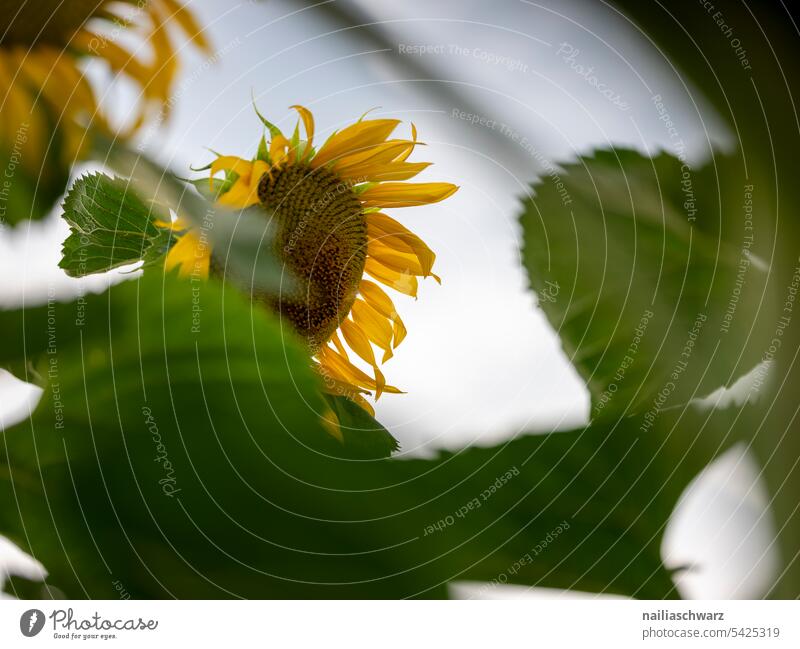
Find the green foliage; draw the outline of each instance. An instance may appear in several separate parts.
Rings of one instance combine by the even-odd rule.
[[[430,597],[443,595],[446,583],[458,579],[564,588],[656,598],[676,596],[670,572],[661,562],[660,548],[666,523],[685,487],[718,453],[743,440],[762,460],[780,525],[780,542],[786,564],[775,592],[797,597],[798,543],[796,400],[767,385],[769,413],[749,404],[721,411],[704,409],[691,400],[731,383],[763,359],[771,336],[786,350],[797,349],[797,332],[777,326],[796,281],[798,184],[793,181],[796,125],[783,84],[762,84],[756,94],[715,23],[687,4],[663,15],[640,3],[616,0],[704,90],[741,139],[740,152],[694,169],[665,153],[649,158],[629,150],[601,151],[565,166],[536,185],[522,217],[525,239],[524,262],[542,308],[592,394],[592,424],[582,431],[519,437],[492,448],[471,448],[426,459],[390,458],[398,444],[384,427],[346,398],[323,395],[303,344],[248,295],[289,288],[266,212],[260,209],[232,212],[211,205],[224,181],[193,183],[200,195],[150,161],[95,133],[96,154],[129,181],[94,173],[78,180],[63,203],[71,229],[60,266],[76,278],[143,260],[146,266],[160,260],[173,241],[171,233],[153,225],[153,206],[169,206],[206,234],[215,252],[214,278],[206,284],[153,274],[75,302],[0,313],[0,366],[43,387],[43,399],[30,419],[3,432],[0,447],[0,529],[46,565],[51,574],[46,585],[13,579],[9,587],[20,596],[115,597],[121,589],[135,597]],[[68,174],[55,133],[39,174],[29,174],[16,151],[0,153],[0,163],[16,171],[0,215],[9,224],[45,215],[66,187]],[[769,70],[773,59],[795,68],[785,33],[765,44],[752,33],[747,51],[756,69]],[[794,358],[784,353],[779,370],[789,391],[796,383]],[[330,408],[341,423],[341,441],[330,434],[319,418]],[[747,25],[755,9],[730,7],[730,24]],[[698,46],[709,65],[695,65]],[[257,157],[269,159],[263,137]]]
[[[584,431],[520,437],[499,447],[442,454],[428,460],[388,458],[398,445],[388,432],[356,404],[342,397],[323,396],[305,350],[277,319],[229,285],[149,274],[78,302],[0,313],[0,326],[8,343],[0,356],[4,367],[29,367],[45,390],[34,417],[4,433],[0,528],[50,569],[47,585],[74,597],[114,597],[119,586],[135,597],[438,597],[448,582],[457,579],[564,588],[656,598],[677,596],[669,570],[661,563],[660,546],[667,520],[683,490],[707,463],[738,438],[742,412],[701,412],[693,407],[658,412],[656,417],[600,418]],[[118,226],[110,218],[123,212],[138,223],[147,222],[148,210],[142,201],[97,179],[78,186],[70,209],[90,225],[108,219],[102,236]],[[703,246],[686,247],[687,231],[672,211],[670,231],[677,266],[686,257],[705,273],[707,260],[695,250],[708,254],[710,233],[697,235]],[[616,274],[596,288],[597,256],[586,255],[576,283],[585,296],[619,284]],[[685,323],[697,307],[695,296],[669,285],[663,299],[679,298],[672,318]],[[629,235],[623,204],[603,204],[615,221],[612,242]],[[616,330],[597,329],[582,311],[567,315],[601,341]],[[536,245],[529,214],[526,218],[527,262],[536,264],[543,247]],[[565,287],[571,257],[563,255],[547,278]],[[330,407],[341,423],[342,442],[329,433],[320,418]],[[596,171],[604,196],[618,187],[613,170]],[[634,285],[638,308],[654,271],[644,265],[636,269],[649,279]],[[550,220],[559,216],[542,190],[536,204]],[[235,250],[245,228],[220,229]],[[563,248],[564,230],[556,223],[546,233]],[[566,183],[577,197],[581,179],[570,168]],[[629,171],[641,171],[641,158],[623,152]],[[564,295],[542,302],[552,318]],[[658,226],[648,222],[643,241],[651,247]],[[38,592],[36,586],[16,580],[21,593]],[[561,328],[567,345],[575,342],[574,329]],[[194,195],[188,200],[194,215],[203,201]],[[138,235],[141,241],[153,231],[144,225]],[[636,203],[651,206],[646,190]],[[591,205],[584,205],[581,218],[589,219]]]
[[[207,178],[184,182],[151,160],[117,141],[111,141],[97,133],[94,142],[97,155],[122,176],[129,178],[131,187],[141,195],[151,197],[151,205],[168,206],[195,229],[211,248],[214,259],[213,269],[215,273],[230,280],[251,294],[276,294],[293,290],[298,279],[286,269],[274,244],[274,229],[271,222],[271,214],[260,206],[240,210],[228,209],[213,202],[229,180],[223,181],[216,179],[210,185]]]
[[[524,230],[524,261],[540,305],[558,333],[568,356],[588,385],[593,398],[592,418],[670,407],[734,382],[760,361],[764,350],[751,343],[752,321],[748,316],[762,306],[767,266],[753,254],[753,215],[764,209],[757,193],[749,192],[755,204],[749,220],[743,209],[746,187],[737,184],[735,194],[720,190],[720,183],[734,184],[730,162],[721,157],[694,171],[666,152],[651,159],[635,152],[616,149],[600,152],[563,166],[563,173],[547,177],[534,187],[534,196],[526,201],[522,222]]]
[[[757,214],[757,245],[761,246],[760,256],[769,262],[770,290],[764,294],[765,302],[778,299],[779,318],[792,317],[792,309],[784,310],[798,269],[797,242],[800,238],[800,186],[795,175],[799,144],[793,81],[800,78],[800,60],[797,56],[797,30],[785,3],[726,3],[724,9],[725,22],[747,31],[747,63],[732,55],[729,39],[721,38],[718,23],[708,19],[707,8],[699,3],[648,4],[635,0],[614,0],[615,7],[633,21],[676,67],[679,75],[701,91],[735,139],[735,164],[724,172],[739,180],[738,185],[727,181],[721,189],[733,193],[727,197],[735,205],[744,183],[755,185],[762,208]],[[800,491],[800,421],[796,416],[800,371],[795,352],[800,346],[800,329],[795,324],[779,330],[777,314],[769,307],[748,313],[756,331],[769,337],[758,342],[774,357],[776,381],[767,415],[754,424],[749,446],[762,466],[762,475],[770,491],[778,538],[776,546],[784,562],[769,596],[796,599],[800,594],[800,511],[797,495]],[[777,352],[771,352],[773,338],[779,339]]]
[[[361,407],[347,397],[325,394],[326,401],[338,419],[341,434],[346,447],[351,455],[367,458],[373,458],[388,457],[400,448],[396,439],[378,422]]]
[[[165,222],[170,220],[169,211],[162,208],[154,212],[154,206],[146,204],[136,193],[128,181],[98,173],[82,176],[73,184],[64,202],[63,218],[70,224],[70,234],[63,244],[61,266],[70,276],[80,277],[144,260],[146,265],[162,257],[172,241],[172,235],[169,229],[156,227],[154,220],[158,218]]]
[[[120,587],[135,597],[439,597],[454,579],[562,588],[653,598],[676,597],[672,576],[661,560],[660,546],[669,516],[687,484],[721,451],[749,434],[748,408],[718,412],[689,407],[646,408],[669,376],[698,312],[706,315],[699,341],[720,313],[719,287],[729,288],[737,257],[736,230],[723,221],[685,222],[678,193],[665,189],[681,179],[675,161],[663,155],[653,161],[661,189],[646,159],[630,152],[603,153],[565,169],[563,181],[571,200],[566,220],[562,192],[541,186],[525,216],[526,260],[542,304],[598,399],[612,380],[621,384],[587,430],[519,438],[500,446],[412,460],[390,457],[398,442],[353,401],[322,394],[305,349],[270,313],[251,301],[244,279],[266,255],[269,281],[268,219],[245,212],[216,228],[216,248],[247,262],[224,268],[245,291],[217,281],[197,282],[151,274],[73,303],[0,313],[0,327],[8,343],[0,354],[3,367],[22,368],[42,385],[45,393],[33,417],[3,434],[0,500],[0,529],[46,565],[51,574],[43,592],[19,579],[11,584],[21,593],[62,592],[74,597],[114,597]],[[66,204],[73,226],[90,235],[105,264],[148,253],[148,236],[158,236],[145,203],[118,181],[95,175],[74,188]],[[673,398],[701,394],[729,381],[748,366],[749,356],[732,357],[726,345],[742,345],[737,322],[731,322],[721,360],[697,341]],[[198,220],[207,203],[170,178],[159,203],[180,205]],[[643,309],[655,312],[624,380],[613,378]],[[327,431],[320,418],[330,408],[340,421],[341,442]],[[115,238],[133,233],[135,242],[116,256]],[[137,160],[146,187],[158,168]],[[122,213],[128,228],[118,231]]]
[[[774,210],[770,194],[755,186],[740,158],[716,156],[700,169],[692,169],[664,152],[651,159],[632,151],[602,151],[569,165],[534,188],[536,193],[527,203],[522,219],[525,235],[524,261],[541,307],[560,336],[567,355],[587,383],[592,397],[592,420],[637,424],[642,432],[658,437],[663,418],[691,401],[729,385],[763,361],[776,358],[785,325],[785,304],[780,302],[793,280],[769,271],[774,248],[768,215]],[[771,507],[781,513],[796,510],[797,492],[783,487],[786,466],[776,470],[775,449],[782,443],[786,425],[769,405],[776,396],[776,386],[770,382],[763,364],[752,375],[748,398],[760,402],[737,411],[735,429],[721,426],[717,414],[697,431],[697,441],[718,446],[708,459],[738,440],[758,451],[759,459],[772,465]],[[798,550],[797,539],[783,534],[783,554],[788,566]],[[794,463],[797,454],[791,454],[783,465]]]
[[[214,281],[206,285],[148,276],[116,286],[87,304],[57,304],[31,323],[31,312],[16,312],[16,327],[25,326],[32,347],[44,348],[37,371],[48,380],[33,418],[5,432],[1,446],[0,529],[49,568],[48,584],[74,597],[114,597],[119,583],[134,597],[440,597],[443,584],[454,579],[484,580],[653,597],[676,596],[669,573],[660,563],[659,548],[665,522],[682,490],[719,447],[694,436],[710,416],[692,411],[671,413],[658,421],[659,434],[640,434],[634,421],[542,436],[524,436],[498,447],[443,454],[430,460],[366,459],[360,446],[349,459],[319,421],[325,406],[303,348],[269,315]],[[365,415],[334,401],[343,425],[381,429]],[[56,351],[47,354],[48,326],[55,322]],[[13,314],[5,314],[4,329],[15,329]],[[718,412],[728,426],[734,415]]]

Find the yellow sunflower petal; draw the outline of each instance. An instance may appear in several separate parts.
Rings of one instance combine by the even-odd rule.
[[[150,70],[139,62],[133,55],[113,41],[97,35],[87,30],[83,30],[73,37],[72,44],[82,53],[101,58],[107,63],[115,74],[127,76],[141,88],[142,96],[138,102],[138,106],[132,117],[132,123],[125,136],[129,135],[137,130],[144,122],[147,114],[148,100],[153,98],[154,87],[149,83],[151,75]],[[96,50],[96,43],[102,43],[102,50]]]
[[[320,350],[318,356],[321,365],[336,378],[359,387],[366,387],[377,391],[378,381],[382,381],[382,373],[379,379],[373,379],[353,364],[340,356],[336,351],[324,345]],[[402,392],[396,387],[383,384],[381,392],[393,393],[397,394]]]
[[[182,217],[178,217],[173,220],[167,221],[156,219],[152,222],[156,227],[168,229],[177,232],[185,231],[190,229],[189,221]]]
[[[220,171],[234,172],[238,175],[240,179],[245,179],[246,182],[249,181],[253,170],[253,162],[234,156],[219,156],[211,163],[209,181],[210,187],[213,191],[213,177]]]
[[[413,297],[417,296],[418,285],[417,278],[413,275],[402,273],[386,267],[381,264],[374,259],[368,258],[365,265],[365,272],[378,281],[400,292]]]
[[[289,108],[295,109],[299,114],[303,122],[306,133],[307,147],[309,148],[313,145],[314,127],[314,119],[312,113],[306,108],[300,105],[294,105]]]
[[[424,267],[416,253],[399,250],[382,244],[382,240],[376,239],[370,239],[368,245],[368,256],[390,269],[403,273],[426,277],[431,276],[435,278],[437,282],[441,283],[440,278]]]
[[[366,362],[373,366],[377,365],[373,350],[369,340],[362,330],[354,321],[345,319],[340,325],[340,330],[346,342],[354,352]]]
[[[422,243],[420,238],[398,221],[381,212],[370,212],[367,216],[368,227],[373,228],[387,235],[401,235],[405,236],[409,235]]]
[[[3,118],[0,124],[0,138],[6,146],[13,146],[19,139],[19,133],[26,129],[27,141],[23,144],[25,153],[22,157],[22,163],[25,168],[31,171],[40,171],[39,166],[40,160],[46,146],[45,137],[47,131],[43,113],[35,104],[35,98],[27,92],[8,69],[6,59],[0,54],[0,91],[5,100],[3,107]]]
[[[314,157],[310,163],[314,169],[333,161],[344,160],[348,155],[361,152],[366,148],[385,141],[400,122],[395,119],[383,119],[379,120],[367,120],[356,123],[332,135]]]
[[[324,375],[325,379],[325,391],[330,394],[337,396],[342,396],[354,402],[372,416],[374,417],[375,413],[374,409],[366,399],[361,394],[371,394],[362,388],[353,385],[333,378],[326,368],[317,363],[316,368],[318,372]]]
[[[48,47],[41,47],[29,53],[19,51],[16,59],[17,69],[29,79],[34,87],[38,88],[48,101],[66,118],[79,111],[84,111],[90,119],[96,108],[96,103],[90,88],[70,57],[64,52]]]
[[[289,141],[284,135],[275,135],[270,142],[270,147],[269,154],[274,166],[278,166],[287,156],[287,148],[289,145]]]
[[[373,370],[375,377],[375,400],[377,401],[383,393],[386,383],[383,373],[379,370],[377,366],[373,366]]]
[[[433,163],[402,163],[394,162],[385,165],[373,166],[366,171],[360,174],[355,174],[355,177],[362,179],[363,181],[374,182],[401,181],[408,180],[416,176],[430,166]]]
[[[320,415],[320,419],[323,426],[329,434],[340,442],[343,442],[343,438],[338,417],[331,408],[325,408]]]
[[[393,180],[405,180],[415,176],[432,163],[406,163],[397,159],[406,156],[414,146],[414,142],[403,140],[391,140],[369,147],[360,154],[354,154],[331,164],[331,168],[343,179],[374,182]]]
[[[265,161],[257,160],[252,163],[235,158],[236,162],[235,167],[243,173],[224,194],[218,198],[218,203],[229,207],[244,208],[260,203],[258,192],[261,177],[269,171],[269,166]],[[215,168],[212,164],[212,173]]]
[[[102,59],[106,61],[114,72],[125,74],[134,79],[146,92],[149,76],[149,70],[129,52],[113,41],[84,28],[73,37],[72,44],[83,54],[96,56],[101,53]],[[98,43],[102,45],[102,50],[97,50]]]
[[[148,6],[148,11],[152,24],[152,29],[148,35],[147,39],[153,50],[153,58],[149,68],[150,78],[148,84],[151,90],[150,95],[161,102],[163,111],[168,114],[171,105],[168,101],[170,89],[178,71],[178,60],[167,27],[167,17],[163,14],[163,10],[157,2],[151,2]]]
[[[175,245],[171,248],[165,260],[165,266],[166,272],[178,267],[179,277],[195,277],[208,278],[210,262],[210,251],[208,245],[203,244],[193,232],[187,232],[179,238]]]
[[[343,160],[338,160],[332,163],[331,168],[334,169],[341,175],[348,172],[352,168],[357,168],[365,165],[380,164],[386,164],[392,162],[413,144],[404,140],[389,140],[384,142],[380,142],[365,148],[360,153],[353,153]]]
[[[385,182],[376,185],[368,189],[361,194],[362,203],[365,208],[377,207],[384,208],[395,208],[424,205],[442,201],[457,191],[458,187],[450,183],[419,183]]]
[[[385,363],[392,358],[394,354],[391,346],[387,349],[382,350],[384,351],[381,361],[381,363]]]
[[[239,180],[226,192],[218,198],[218,203],[227,207],[242,208],[242,209],[259,203],[258,190],[257,185],[252,187],[249,183]]]
[[[415,145],[417,144],[417,130],[415,125],[412,121],[411,125],[412,135],[412,142],[413,146],[410,147],[407,152],[406,152],[397,158],[397,162],[403,162],[409,157],[413,150]]]
[[[267,162],[260,160],[255,160],[253,163],[250,182],[256,184],[260,181],[263,175],[269,171],[269,165]]]
[[[368,280],[362,279],[359,286],[359,291],[365,301],[377,311],[386,317],[391,319],[396,316],[396,309],[391,299],[379,286]]]
[[[372,416],[375,417],[375,411],[371,404],[362,396],[358,394],[352,396],[350,399],[366,411]]]
[[[379,370],[369,338],[354,321],[346,320],[341,323],[340,329],[348,344],[363,360],[371,365],[373,369],[375,379],[376,399],[380,397],[385,385],[385,377]]]
[[[398,222],[384,214],[377,212],[366,215],[367,222],[368,236],[379,241],[382,245],[399,251],[416,255],[422,267],[424,276],[430,275],[436,258],[435,253],[417,236]]]
[[[398,316],[393,319],[393,338],[394,342],[393,344],[395,348],[401,344],[405,338],[407,334],[407,330],[403,322],[399,316]]]
[[[362,387],[357,386],[333,376],[328,367],[318,361],[314,361],[312,364],[314,368],[323,378],[325,391],[331,394],[339,396],[344,396],[352,400],[363,394],[371,395],[370,391]]]
[[[186,36],[205,52],[210,54],[210,46],[203,33],[203,30],[190,11],[184,6],[175,0],[159,0],[164,6],[170,14],[169,18],[174,19],[181,28]]]
[[[388,319],[377,311],[373,309],[365,302],[361,300],[356,300],[351,309],[351,315],[354,321],[365,335],[370,340],[386,351],[392,350],[392,328]]]
[[[60,133],[62,140],[62,159],[69,163],[76,161],[80,155],[86,148],[88,144],[86,140],[86,130],[73,122],[68,121],[60,126]]]
[[[212,175],[221,170],[231,171],[236,173],[241,177],[246,177],[250,175],[253,165],[251,161],[235,156],[220,156],[214,160],[211,166],[211,171]]]
[[[345,359],[349,359],[346,349],[343,344],[336,332],[334,332],[331,337],[330,341],[333,343],[337,350]]]
[[[319,350],[317,355],[321,366],[326,372],[330,372],[334,379],[359,387],[374,388],[374,380],[359,369],[348,360],[329,347],[323,346]]]
[[[50,48],[41,48],[26,55],[20,50],[16,59],[17,68],[28,80],[33,88],[38,88],[40,94],[52,109],[62,140],[62,159],[69,163],[78,158],[80,151],[86,148],[85,129],[75,119],[77,113],[81,111],[81,105],[75,94],[74,78],[65,74],[57,64],[62,54]],[[90,111],[92,106],[87,107]]]
[[[104,122],[102,115],[98,113],[96,100],[89,84],[85,77],[76,67],[74,62],[65,56],[61,56],[55,61],[56,73],[64,77],[74,93],[77,102],[82,110],[84,110],[93,123]]]
[[[383,338],[379,341],[375,341],[377,345],[383,348],[385,352],[383,362],[392,357],[391,349],[397,347],[405,337],[407,332],[403,322],[396,310],[392,301],[380,287],[366,279],[362,279],[359,286],[359,293],[370,308],[379,314],[387,318],[393,325],[388,333],[383,330],[382,325],[379,324]],[[370,314],[368,310],[364,311],[361,307],[355,307],[358,312],[354,318],[368,318]],[[387,345],[387,339],[391,344]]]

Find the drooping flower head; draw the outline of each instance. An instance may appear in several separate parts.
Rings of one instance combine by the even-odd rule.
[[[166,111],[178,69],[174,37],[181,32],[202,49],[208,49],[208,44],[189,10],[177,0],[0,0],[0,150],[15,151],[20,163],[32,174],[47,174],[53,165],[67,167],[80,157],[87,144],[86,127],[105,128],[106,122],[92,88],[84,76],[81,67],[81,59],[95,58],[104,60],[114,73],[133,81],[140,91],[139,106],[126,135],[136,130],[156,111]],[[123,33],[138,37],[139,44],[129,51],[119,42]]]
[[[388,360],[406,335],[406,328],[382,285],[416,298],[419,277],[438,277],[432,273],[435,255],[421,239],[381,210],[437,203],[454,193],[458,187],[449,183],[406,183],[431,164],[407,160],[418,144],[416,128],[411,125],[411,140],[390,137],[400,123],[397,119],[362,119],[331,135],[318,150],[314,146],[314,118],[303,106],[292,106],[300,115],[293,134],[287,138],[277,127],[259,115],[269,132],[269,142],[264,136],[252,161],[233,156],[218,156],[209,167],[218,203],[238,209],[260,204],[266,208],[276,227],[275,252],[294,275],[304,280],[297,292],[260,296],[307,340],[329,390],[345,394],[370,410],[362,394],[374,391],[376,399],[383,392],[400,392],[386,383],[379,365]],[[208,275],[211,259],[209,250],[192,231],[180,223],[171,227],[185,230],[167,256],[166,266],[186,275]],[[360,369],[351,359],[353,354],[371,367],[372,377]],[[300,122],[305,132],[305,140],[300,138]],[[214,178],[223,171],[224,181]]]

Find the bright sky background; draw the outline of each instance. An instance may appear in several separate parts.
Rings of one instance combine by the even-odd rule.
[[[409,393],[402,396],[387,395],[377,404],[377,416],[401,442],[405,453],[424,455],[438,448],[493,444],[524,432],[577,428],[587,420],[588,395],[535,302],[519,263],[518,207],[544,160],[554,164],[611,144],[652,152],[672,146],[653,106],[652,95],[662,94],[694,161],[704,159],[711,142],[730,147],[730,139],[698,95],[623,18],[598,4],[570,0],[485,2],[467,1],[350,2],[346,6],[377,26],[389,44],[382,47],[333,22],[324,4],[310,9],[289,0],[248,1],[198,0],[191,3],[219,53],[212,62],[190,53],[175,97],[174,114],[165,129],[144,132],[140,142],[148,152],[181,176],[210,160],[207,148],[245,157],[253,155],[262,130],[250,104],[253,94],[262,112],[283,128],[292,126],[297,115],[287,107],[298,102],[314,111],[320,140],[368,110],[414,122],[426,146],[415,151],[415,159],[435,162],[419,179],[450,181],[462,187],[455,196],[440,204],[393,213],[438,253],[436,271],[444,279],[441,287],[430,279],[424,282],[418,302],[400,295],[394,300],[410,331],[407,339],[384,369],[388,379]],[[709,569],[682,582],[684,595],[704,597],[758,596],[774,556],[764,552],[769,542],[768,529],[750,530],[766,502],[761,487],[750,489],[759,470],[736,449],[715,466],[674,520],[665,546],[677,563],[701,559]],[[56,267],[66,229],[55,213],[49,221],[19,228],[0,239],[0,306],[42,301],[50,287],[66,300],[78,286]],[[8,420],[33,397],[26,387],[0,375],[1,415]],[[104,100],[122,110],[133,104],[129,89],[115,85]],[[454,116],[454,110],[496,121],[494,130]],[[611,101],[589,82],[592,75],[619,99]],[[422,56],[405,53],[412,45],[430,45],[435,49]],[[83,285],[99,290],[110,280],[95,277]],[[463,586],[457,594],[470,597],[481,591]],[[99,70],[91,70],[98,82],[106,76]]]

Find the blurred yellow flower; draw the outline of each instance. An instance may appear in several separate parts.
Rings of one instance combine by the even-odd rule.
[[[106,124],[93,90],[81,71],[80,62],[86,57],[103,59],[114,72],[134,82],[139,89],[141,99],[129,132],[137,130],[154,110],[169,109],[169,95],[178,70],[178,60],[171,28],[175,27],[202,49],[209,49],[204,35],[190,12],[177,0],[131,0],[110,2],[106,0],[0,0],[0,109],[2,116],[0,127],[0,146],[9,151],[20,147],[20,163],[31,173],[42,172],[44,157],[57,149],[59,162],[67,166],[78,159],[87,145],[86,130],[90,125],[103,128]],[[129,50],[118,42],[124,33],[126,38],[133,35],[140,43]]]

